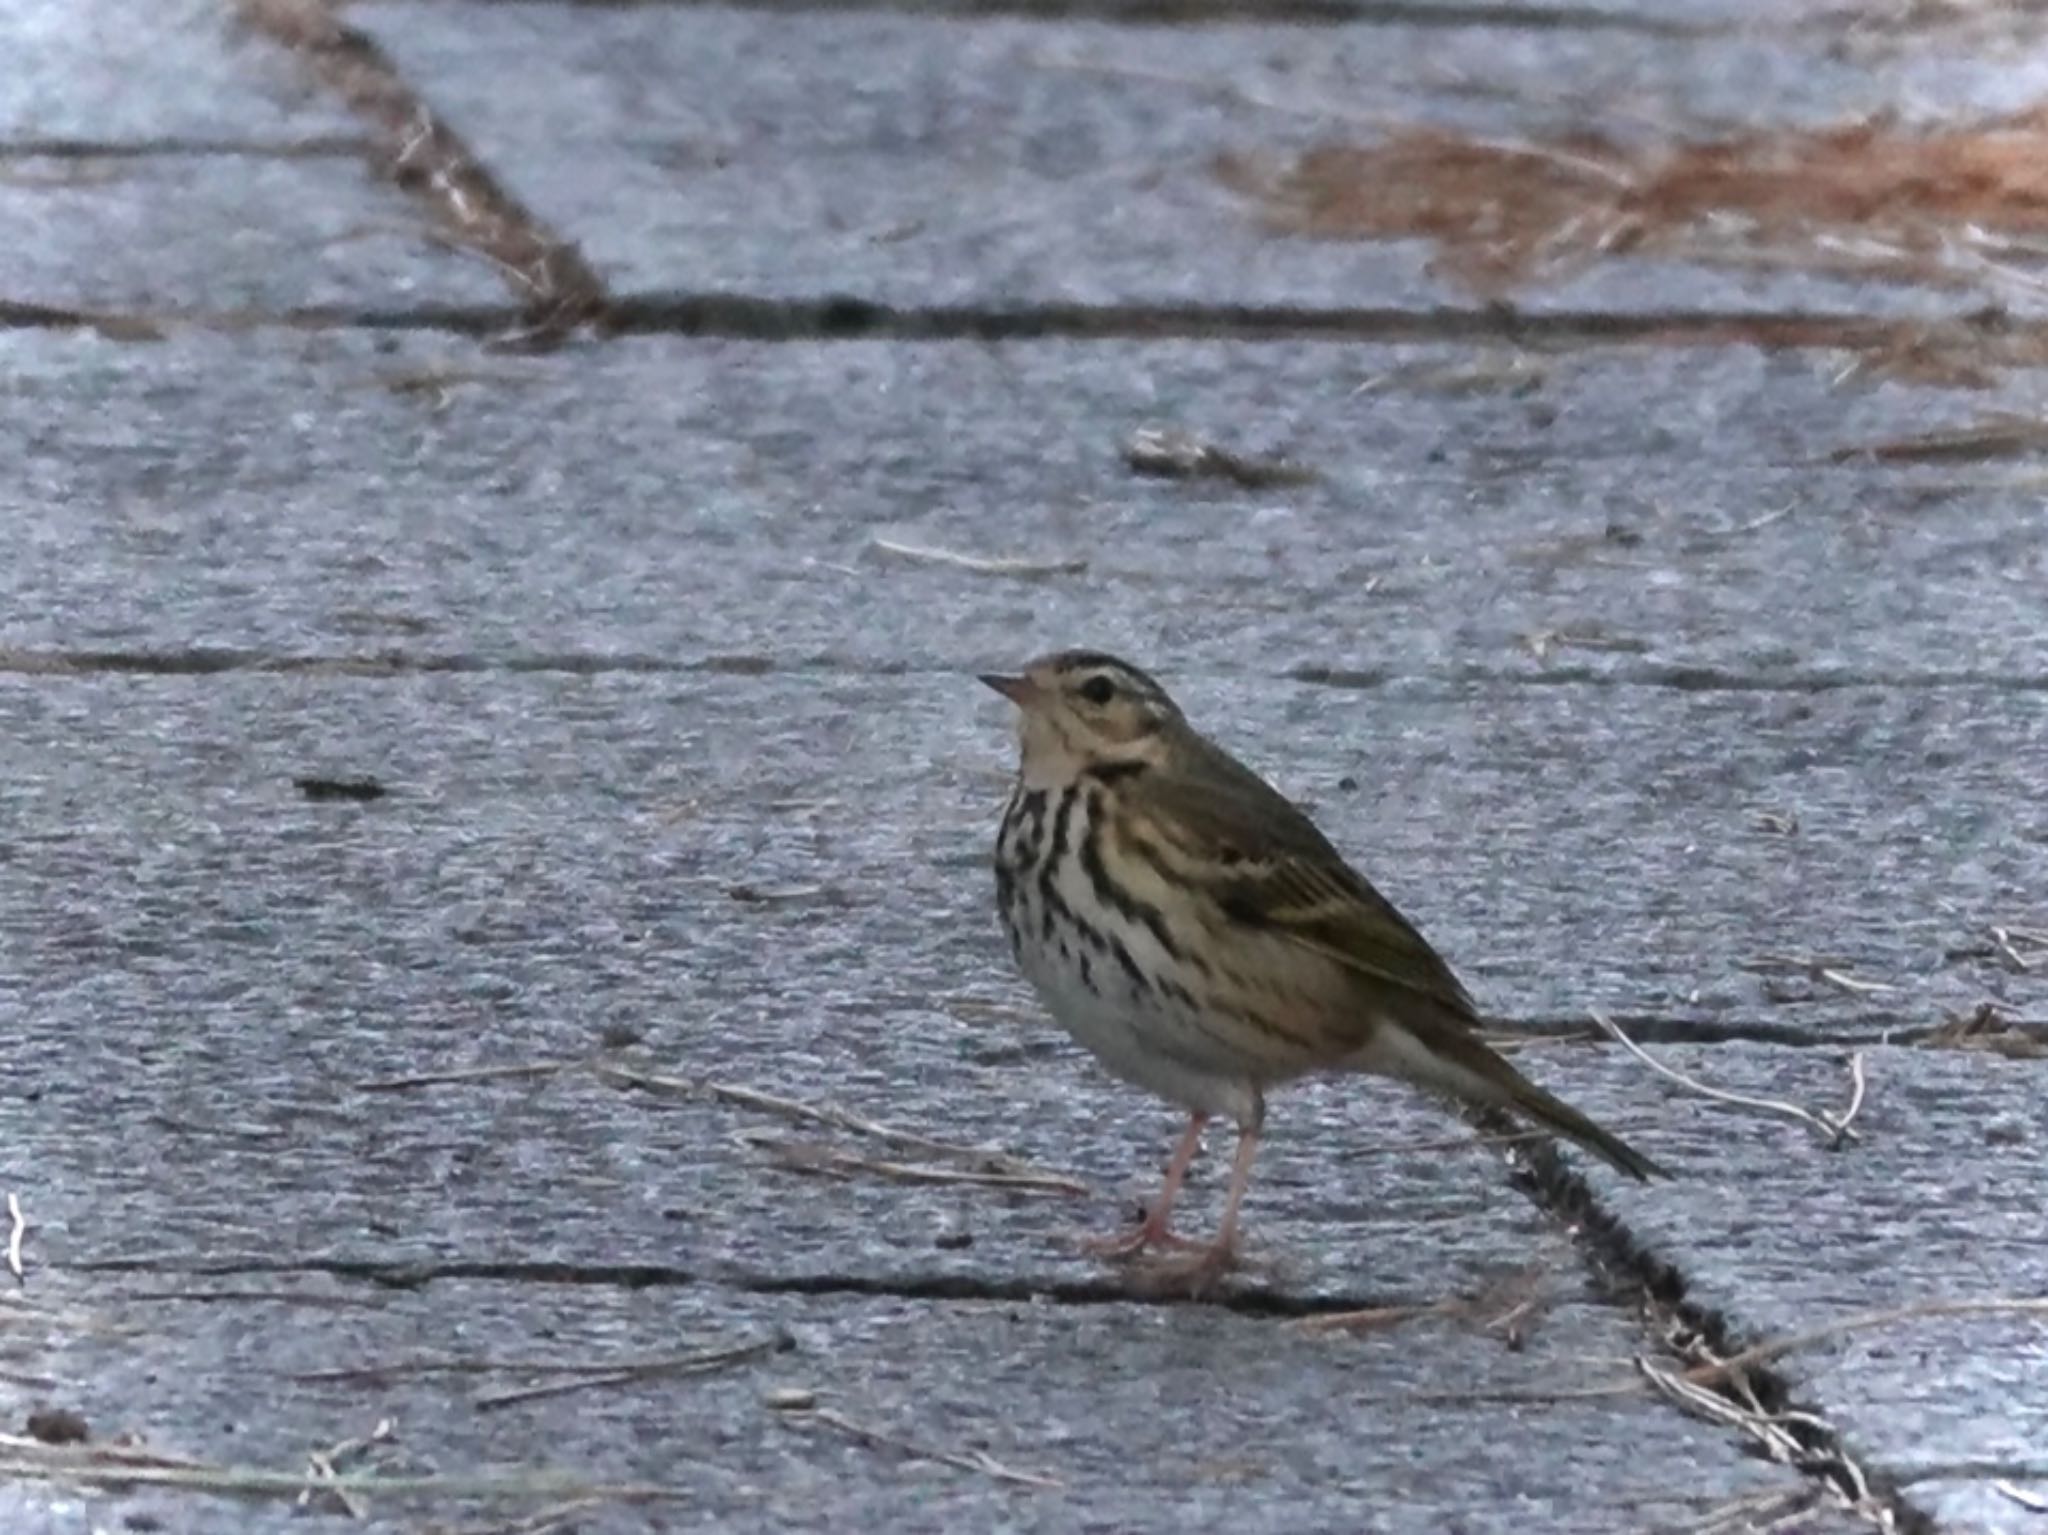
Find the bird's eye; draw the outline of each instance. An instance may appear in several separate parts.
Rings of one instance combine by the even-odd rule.
[[[1096,675],[1081,685],[1078,691],[1083,699],[1093,705],[1100,706],[1108,704],[1114,696],[1115,691],[1114,684],[1107,676]]]

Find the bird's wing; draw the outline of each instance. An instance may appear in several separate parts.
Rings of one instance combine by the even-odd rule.
[[[1395,989],[1465,1022],[1476,1018],[1473,1000],[1445,962],[1406,918],[1340,855],[1307,816],[1254,773],[1205,741],[1183,766],[1153,772],[1145,800],[1158,814],[1163,832],[1180,846],[1176,872],[1203,885],[1230,921],[1283,938],[1331,960],[1362,979]]]

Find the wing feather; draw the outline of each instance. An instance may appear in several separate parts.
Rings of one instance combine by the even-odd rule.
[[[1180,871],[1207,884],[1213,900],[1233,922],[1284,938],[1351,971],[1364,981],[1381,983],[1468,1021],[1476,1016],[1472,1000],[1453,972],[1411,923],[1343,857],[1303,813],[1257,775],[1205,741],[1190,743],[1189,760],[1151,773],[1146,802],[1185,855]]]

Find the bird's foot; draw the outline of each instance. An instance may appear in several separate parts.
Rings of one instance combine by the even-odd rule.
[[[1138,1272],[1139,1282],[1148,1293],[1159,1295],[1178,1295],[1197,1300],[1207,1293],[1226,1275],[1241,1265],[1241,1255],[1234,1239],[1224,1238],[1208,1243],[1182,1242],[1181,1246],[1189,1250],[1172,1257],[1160,1256],[1144,1263]]]
[[[1188,1251],[1203,1249],[1208,1245],[1175,1234],[1162,1217],[1148,1213],[1142,1222],[1125,1230],[1109,1235],[1084,1236],[1076,1239],[1075,1244],[1079,1250],[1089,1255],[1121,1261],[1130,1260],[1152,1251]]]

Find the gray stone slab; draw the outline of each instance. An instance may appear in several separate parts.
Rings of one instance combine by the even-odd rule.
[[[120,312],[147,320],[187,313],[235,317],[323,307],[352,311],[404,311],[436,306],[503,306],[504,286],[484,264],[433,242],[417,209],[354,156],[289,157],[210,153],[107,158],[15,159],[0,186],[0,223],[39,231],[36,239],[11,242],[0,258],[0,299],[57,308]]]
[[[1206,1309],[813,1297],[443,1281],[409,1293],[294,1279],[210,1283],[139,1277],[117,1287],[56,1280],[68,1303],[101,1325],[54,1343],[39,1361],[100,1433],[137,1432],[151,1445],[297,1472],[311,1451],[392,1420],[398,1438],[371,1462],[391,1475],[552,1466],[589,1480],[654,1483],[679,1492],[674,1503],[594,1510],[574,1527],[601,1532],[666,1528],[1120,1530],[1308,1531],[1347,1525],[1393,1531],[1674,1529],[1734,1496],[1800,1492],[1793,1473],[1753,1462],[1713,1429],[1624,1400],[1560,1404],[1540,1412],[1484,1397],[1540,1391],[1562,1371],[1636,1347],[1633,1324],[1617,1310],[1568,1301],[1541,1318],[1518,1351],[1476,1325],[1427,1319],[1358,1338],[1308,1335],[1291,1323]],[[73,1501],[18,1491],[23,1530],[81,1530],[143,1513],[168,1530],[418,1529],[428,1517],[476,1528],[476,1499],[375,1497],[357,1524],[329,1506],[223,1505],[181,1493],[146,1490]],[[452,1357],[594,1363],[665,1356],[781,1332],[795,1345],[763,1361],[694,1379],[628,1381],[492,1408],[489,1396],[544,1380],[527,1371],[422,1374],[404,1367]],[[810,1390],[819,1407],[892,1436],[1060,1482],[1052,1489],[1015,1484],[875,1446],[763,1403],[769,1392]],[[340,1381],[294,1381],[295,1373],[397,1366],[390,1376]],[[1859,1526],[1819,1508],[1805,1528],[1833,1535]],[[514,1519],[545,1500],[499,1505],[496,1517]]]
[[[999,707],[963,673],[879,679],[799,672],[768,676],[20,677],[5,682],[4,784],[16,844],[0,876],[11,918],[5,985],[32,1039],[99,1038],[118,1019],[137,1093],[205,1092],[215,1120],[256,1080],[293,1102],[309,1069],[326,1088],[396,1073],[577,1054],[613,1026],[643,1031],[655,1056],[796,1093],[848,1089],[871,1111],[974,1112],[976,1136],[1050,1112],[1067,1127],[1041,1154],[1094,1126],[1089,1177],[1147,1177],[1168,1117],[1102,1085],[1025,1003],[995,930],[985,860],[1009,759]],[[1769,695],[1514,689],[1375,695],[1201,675],[1182,684],[1191,708],[1295,794],[1446,950],[1492,1013],[1565,1027],[1597,1005],[1659,1026],[1867,1038],[1997,995],[2015,1012],[2040,1012],[2040,977],[1943,957],[1993,924],[2039,927],[2040,781],[2047,716],[2036,695],[1843,693],[1798,718]],[[1435,1136],[1429,1121],[1371,1134],[1342,1128],[1379,1089],[1344,1084],[1306,1093],[1276,1124],[1276,1145],[1358,1147]],[[501,1101],[539,1126],[602,1126],[618,1104],[583,1082]],[[377,1143],[382,1110],[351,1103],[326,1181],[349,1188],[354,1157],[405,1173],[413,1151]],[[165,1219],[228,1247],[263,1243],[254,1215],[224,1191]],[[149,1043],[166,1006],[197,1009],[262,1059]],[[305,773],[375,774],[394,796],[367,809],[302,803],[290,780]],[[1887,992],[1853,992],[1744,969],[1770,953],[1816,953]],[[382,1184],[331,1208],[320,1240],[365,1230]],[[1751,806],[1792,802],[1807,819],[1794,840],[1749,827]]]
[[[1722,1311],[1749,1340],[1801,1334],[1861,1312],[1929,1303],[2039,1298],[2048,1293],[2042,1233],[2044,1145],[2048,1145],[2048,1061],[1949,1051],[1880,1050],[1867,1053],[1869,1084],[1857,1145],[1830,1153],[1805,1126],[1713,1104],[1668,1083],[1655,1087],[1661,1152],[1686,1172],[1683,1182],[1639,1192],[1601,1176],[1606,1197],[1635,1240],[1679,1268],[1697,1302]],[[2002,1477],[2039,1488],[2048,1433],[2048,1318],[2036,1315],[1922,1316],[1848,1333],[1793,1352],[1776,1364],[1810,1402],[1819,1402],[1858,1453],[1907,1483],[1909,1497],[1936,1513],[1944,1528],[2031,1531],[2040,1517],[1991,1485]],[[1840,1111],[1848,1097],[1847,1067],[1839,1054],[1730,1045],[1665,1050],[1664,1060],[1722,1089]],[[1589,1084],[1588,1101],[1642,1112],[1642,1085]]]
[[[1836,380],[1841,360],[1722,348],[1584,350],[1547,356],[1446,346],[738,344],[647,339],[549,358],[492,357],[448,340],[280,335],[115,350],[87,336],[0,336],[11,392],[0,435],[11,476],[0,503],[37,530],[0,574],[0,646],[84,649],[228,647],[271,653],[694,658],[736,652],[864,666],[958,667],[1085,635],[1171,667],[1268,675],[1297,667],[1342,680],[1470,676],[1798,689],[1838,680],[1961,677],[2028,687],[2048,675],[2037,594],[2048,560],[2029,456],[1915,465],[1831,459],[2003,412],[2039,413],[2038,379],[1981,394]],[[1136,476],[1123,459],[1132,432],[1162,422],[1246,452],[1279,454],[1316,471],[1315,483],[1257,488]],[[1087,569],[1030,581],[885,553],[876,540],[995,558],[1085,563]],[[341,246],[337,273],[365,270],[365,253]]]
[[[6,67],[0,70],[0,144],[55,140],[136,147],[178,141],[277,147],[323,136],[360,132],[360,123],[315,87],[284,51],[232,29],[229,6],[217,0],[95,0],[90,4],[53,4],[46,0],[0,0],[0,36],[6,37]],[[23,243],[10,238],[10,254]]]
[[[1915,1483],[1910,1491],[1915,1505],[1926,1510],[1939,1528],[1981,1531],[1988,1535],[2037,1535],[2048,1500],[2048,1475],[2029,1478],[1993,1478],[1988,1480],[1938,1479]],[[2032,1465],[2037,1472],[2043,1468],[2038,1458]]]
[[[2036,95],[2029,71],[1965,42],[1920,44],[1878,62],[1842,56],[1829,28],[1665,37],[1624,30],[1401,25],[1141,27],[1007,18],[945,19],[880,12],[785,14],[704,6],[480,6],[401,0],[351,10],[523,201],[584,250],[620,292],[736,292],[804,299],[843,294],[892,303],[1026,306],[1050,302],[1421,308],[1471,302],[1471,293],[1433,274],[1425,246],[1275,238],[1215,173],[1219,155],[1266,157],[1414,125],[1517,140],[1606,130],[1626,138],[1696,136],[1773,122],[1815,125],[1940,102],[1944,113],[2009,111]],[[1617,259],[1516,297],[1531,308],[1631,310],[1801,308],[1918,312],[1977,308],[1988,295],[1873,286],[1816,275]],[[2024,286],[1996,297],[2024,308],[2034,303]]]
[[[9,920],[0,989],[29,1069],[14,1077],[4,1126],[49,1148],[0,1163],[0,1179],[35,1180],[42,1250],[63,1263],[166,1251],[189,1261],[286,1253],[301,1261],[671,1264],[693,1274],[900,1283],[935,1274],[1054,1287],[1101,1279],[1065,1241],[1076,1229],[1113,1226],[1154,1178],[1175,1126],[1171,1112],[1107,1083],[1024,1000],[996,934],[987,866],[1001,734],[968,682],[794,678],[281,679],[239,675],[211,679],[11,679],[1,777],[16,838],[0,871]],[[1376,1083],[1306,1088],[1277,1112],[1256,1224],[1279,1269],[1253,1289],[1347,1304],[1431,1300],[1525,1264],[1544,1227],[1482,1154],[1398,1156],[1388,1147],[1458,1138],[1456,1124]],[[783,1128],[756,1109],[625,1095],[583,1073],[383,1095],[357,1083],[479,1065],[578,1058],[621,1027],[645,1035],[644,1064],[808,1100],[822,1097],[972,1144],[1004,1143],[1080,1177],[1094,1197],[1039,1199],[773,1172],[778,1153],[733,1138]],[[385,779],[393,797],[365,807],[304,802],[292,776],[340,768]],[[142,1213],[106,1220],[138,1157],[166,1174]],[[1213,1218],[1215,1181],[1204,1173],[1192,1218]],[[1407,1221],[1429,1231],[1427,1243],[1386,1241]],[[72,1170],[60,1181],[34,1170],[50,1155]],[[937,1245],[964,1226],[971,1248]]]
[[[748,0],[744,9],[803,19],[821,12],[890,10],[929,16],[980,18],[1020,16],[1052,20],[1094,20],[1153,25],[1276,22],[1300,25],[1347,23],[1582,30],[1624,29],[1683,35],[1769,21],[1790,26],[1845,22],[1846,18],[1826,0],[1678,0],[1660,5],[1653,0],[852,0]],[[1888,22],[1915,30],[1936,29],[1943,17],[1879,14],[1863,22],[1871,31]],[[707,0],[613,0],[617,3],[681,10],[703,8]],[[482,3],[527,4],[532,0],[478,0]]]
[[[794,725],[753,756],[762,696],[859,756],[851,771],[927,830],[925,898],[963,916],[950,990],[987,960],[978,870],[1005,759],[1000,708],[966,674],[1084,638],[1160,666],[1203,722],[1308,801],[1511,1019],[1567,1024],[1594,1004],[1657,1020],[1813,1035],[1927,1028],[1986,997],[2036,1008],[2038,974],[2010,974],[1984,945],[1987,926],[2038,923],[2043,661],[2026,585],[2042,559],[2039,511],[2019,489],[1817,462],[1825,445],[1924,424],[1928,397],[1892,387],[1842,397],[1805,370],[1743,354],[1572,358],[1554,386],[1556,437],[1528,446],[1527,402],[1417,388],[1411,368],[1459,364],[1461,354],[1224,348],[796,348],[638,344],[537,364],[317,337],[250,346],[191,338],[148,349],[19,334],[8,339],[14,551],[0,631],[12,665],[301,665],[551,671],[507,685],[430,680],[428,713],[409,686],[255,677],[136,685],[172,740],[241,740],[233,709],[288,695],[320,710],[242,770],[267,804],[293,772],[361,767],[415,788],[494,768],[488,740],[449,741],[441,712],[544,710],[557,773],[582,752],[571,700],[594,688],[618,803],[693,795],[640,776],[705,708],[735,743],[695,735],[701,771],[722,775],[727,834],[753,846],[751,773],[771,762],[786,797],[838,802]],[[1114,449],[1127,424],[1161,413],[1256,442],[1302,443],[1323,484],[1250,493],[1131,478]],[[53,714],[38,682],[11,685],[47,753],[93,756],[121,740],[127,682],[76,682]],[[1087,574],[1034,584],[878,555],[875,534],[985,553],[1087,557]],[[843,876],[794,829],[769,872],[722,853],[715,881],[838,885]],[[1539,663],[1516,638],[1541,628],[1649,644],[1648,655],[1558,647]],[[1823,959],[1883,992],[1747,968],[1784,956]],[[636,679],[633,668],[777,672],[771,696],[682,674]],[[188,781],[193,763],[140,759],[99,791],[118,802],[161,772]],[[884,887],[903,873],[896,828],[880,828],[861,877]],[[735,944],[734,998],[763,980],[750,939]],[[1328,689],[1278,679],[1299,670],[1377,685]],[[605,812],[583,809],[601,845],[628,856]],[[1974,684],[1884,689],[1960,673]],[[1356,397],[1358,379],[1406,380]]]

